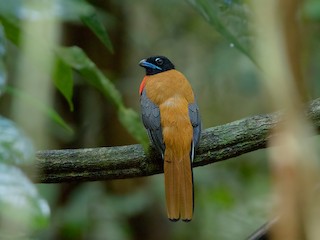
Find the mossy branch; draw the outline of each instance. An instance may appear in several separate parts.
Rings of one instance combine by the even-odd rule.
[[[35,182],[48,183],[56,183],[76,181],[94,181],[112,179],[120,179],[147,176],[163,172],[160,156],[152,149],[148,155],[145,154],[141,145],[94,148],[80,149],[52,150],[37,151],[35,165],[37,171],[30,176]],[[226,124],[206,129],[202,133],[200,144],[194,163],[194,167],[201,166],[234,157],[259,149],[265,148],[268,139],[272,137],[272,129],[281,119],[282,113],[278,112],[271,114],[257,115]],[[320,98],[312,101],[308,107],[307,116],[313,123],[319,133],[320,127]]]

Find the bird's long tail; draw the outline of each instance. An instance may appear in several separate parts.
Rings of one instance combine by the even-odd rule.
[[[164,168],[165,186],[166,198],[167,210],[168,218],[173,221],[177,221],[181,218],[184,221],[191,221],[193,214],[194,203],[193,184],[193,176],[190,157],[189,153],[182,156],[175,156],[173,152],[168,149],[166,149],[164,157]]]

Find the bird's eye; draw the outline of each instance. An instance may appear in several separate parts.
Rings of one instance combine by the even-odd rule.
[[[162,65],[163,64],[163,60],[160,58],[156,58],[155,61],[157,64],[158,65]]]

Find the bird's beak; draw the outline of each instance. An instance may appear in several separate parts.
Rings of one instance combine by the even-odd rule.
[[[139,64],[141,67],[155,69],[161,70],[163,69],[153,64],[146,61],[146,59],[142,59],[139,63]]]

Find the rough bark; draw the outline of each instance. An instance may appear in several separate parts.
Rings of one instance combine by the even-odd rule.
[[[80,149],[52,150],[48,150],[38,151],[36,155],[35,166],[28,167],[35,169],[36,174],[31,174],[31,178],[36,182],[47,183],[56,183],[76,181],[93,181],[113,179],[120,179],[147,176],[163,172],[160,156],[151,148],[149,154],[145,154],[141,145],[124,146]],[[226,124],[206,129],[202,133],[200,144],[193,165],[197,167],[238,156],[255,150],[265,148],[268,139],[272,137],[272,128],[281,120],[282,112],[276,112],[278,113],[257,115]],[[309,104],[306,115],[312,121],[318,133],[320,129],[320,97]]]

